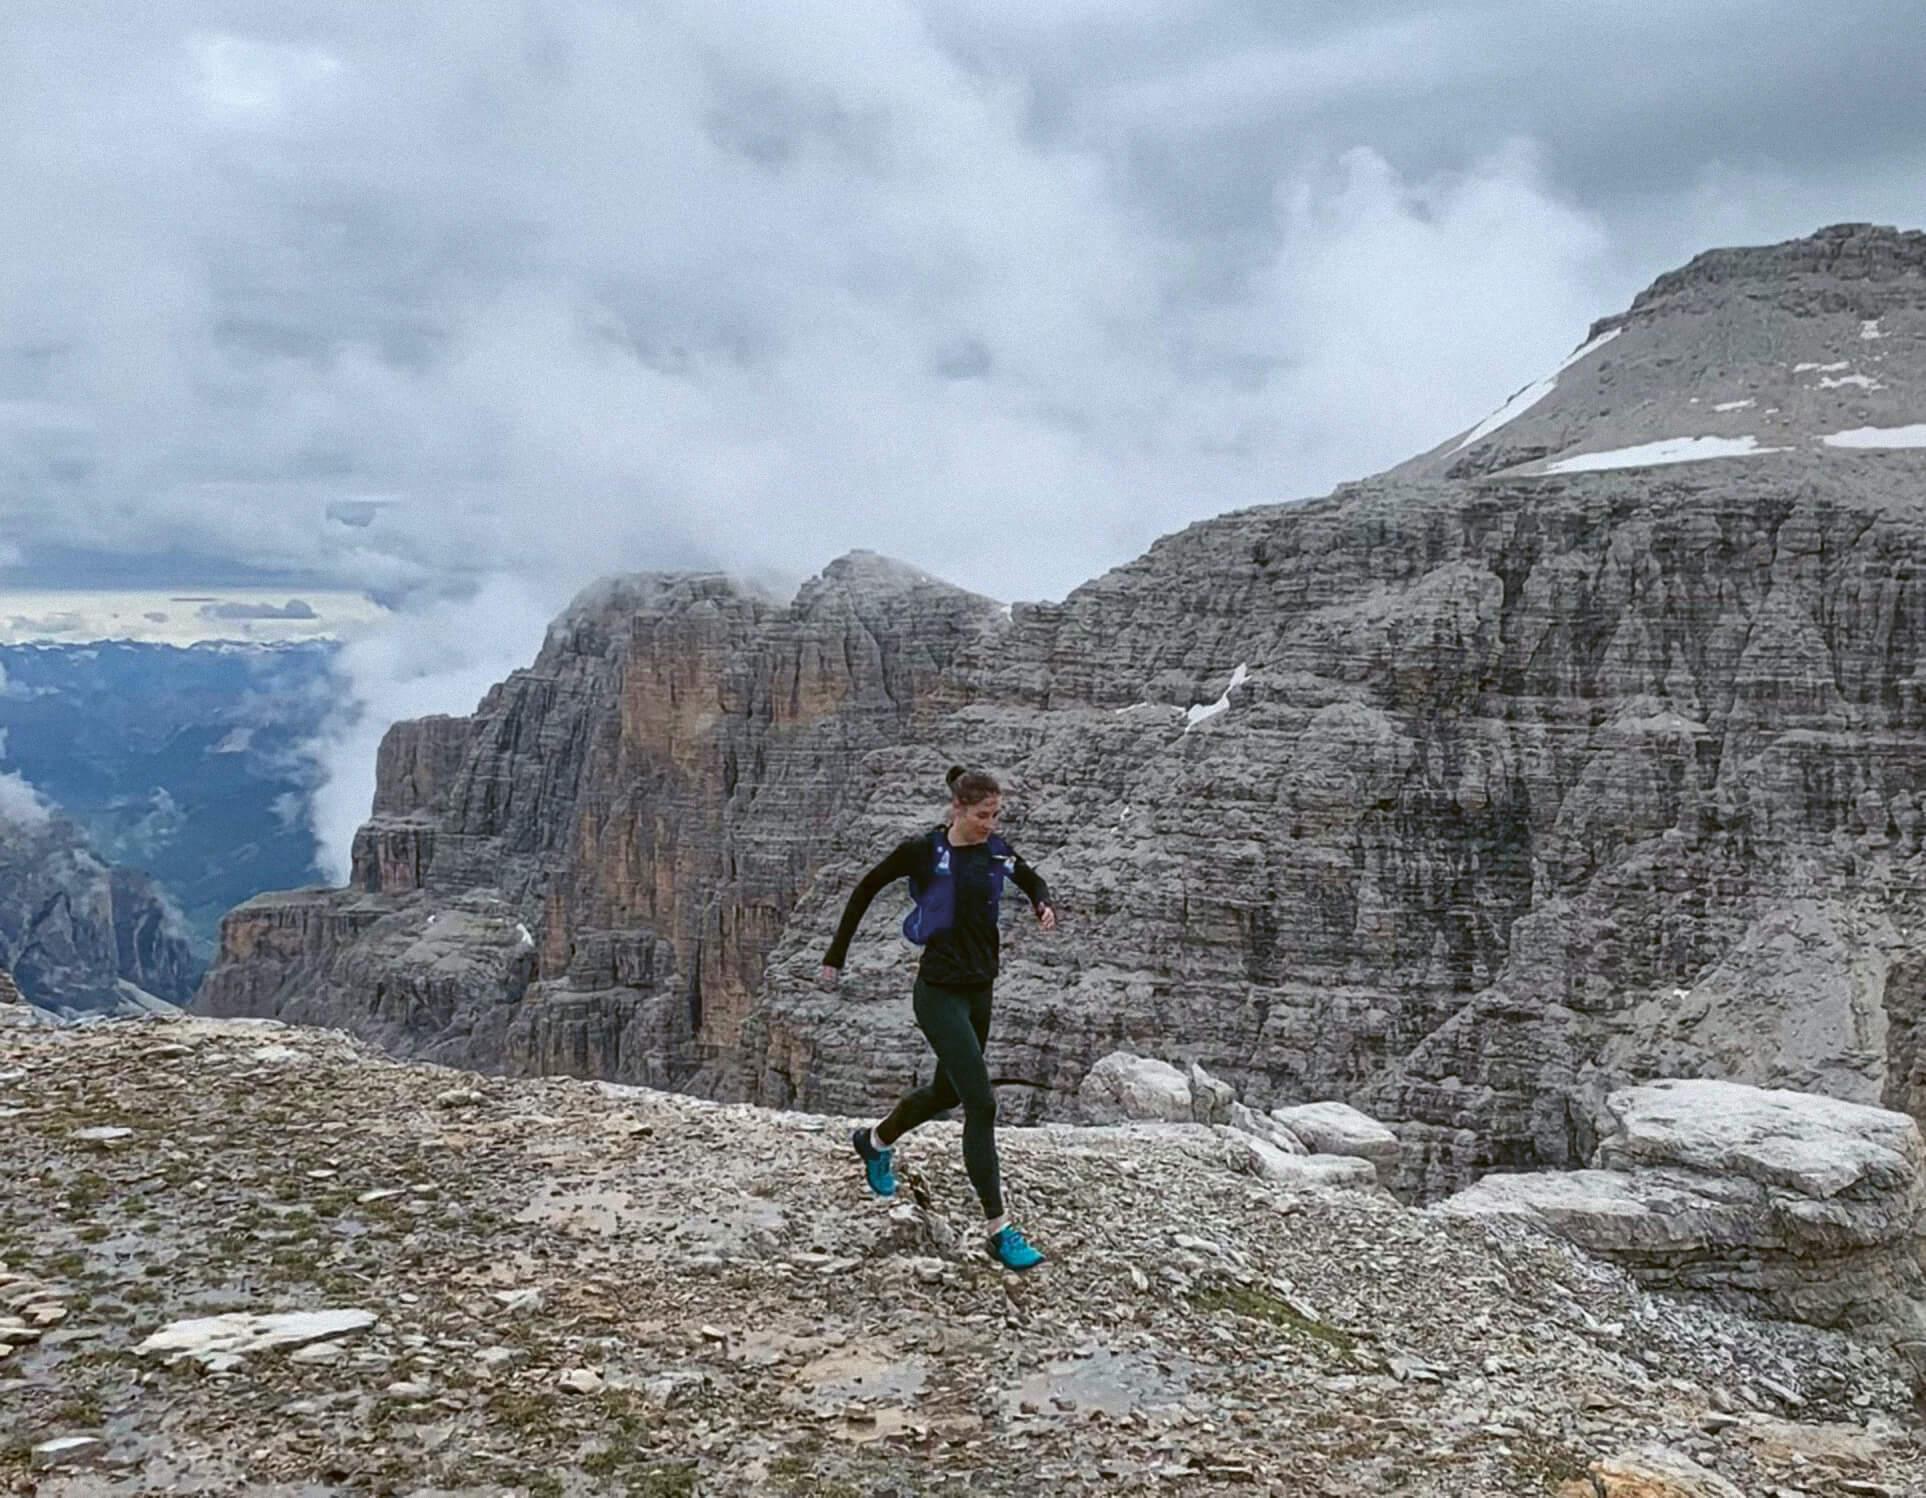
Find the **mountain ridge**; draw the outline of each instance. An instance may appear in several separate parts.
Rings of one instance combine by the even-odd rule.
[[[345,1025],[410,1054],[514,1073],[567,1071],[783,1106],[858,1111],[901,1089],[924,1061],[905,998],[911,956],[886,939],[859,940],[837,998],[812,983],[846,889],[885,847],[938,812],[947,763],[986,763],[1011,785],[1011,834],[1062,892],[1061,936],[1011,931],[995,1041],[1001,1071],[1037,1083],[1006,1102],[1015,1116],[1074,1116],[1080,1078],[1115,1049],[1201,1062],[1261,1105],[1341,1097],[1392,1123],[1401,1137],[1400,1190],[1434,1196],[1496,1168],[1570,1165],[1590,1153],[1587,1118],[1606,1090],[1650,1077],[1710,1075],[1926,1113],[1926,967],[1909,942],[1926,916],[1925,452],[1825,447],[1827,433],[1903,429],[1926,418],[1926,282],[1913,269],[1921,236],[1849,227],[1786,246],[1701,257],[1507,418],[1323,497],[1200,521],[1057,601],[1010,608],[892,568],[885,588],[840,562],[785,606],[717,578],[659,580],[604,592],[467,719],[397,725],[384,744],[377,812],[358,839],[354,890],[262,900],[231,914],[200,1008]],[[1744,437],[1788,450],[1673,461],[1650,444]],[[1777,300],[1749,296],[1746,276],[1777,256],[1803,284]]]
[[[1888,446],[1918,448],[1926,434],[1910,431],[1926,417],[1926,233],[1863,225],[1841,225],[1780,245],[1710,251],[1659,278],[1624,311],[1595,321],[1586,339],[1556,372],[1521,391],[1485,421],[1389,471],[1392,475],[1470,478],[1510,471],[1543,472],[1544,465],[1665,442],[1723,442],[1704,456],[1834,451],[1828,440],[1859,431],[1875,446],[1882,431],[1899,434]],[[1641,468],[1682,458],[1633,453],[1615,461]]]

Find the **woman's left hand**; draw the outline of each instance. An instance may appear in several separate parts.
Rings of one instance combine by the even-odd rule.
[[[1057,921],[1056,912],[1052,906],[1046,904],[1037,907],[1037,915],[1039,923],[1042,929],[1047,932],[1056,930]]]

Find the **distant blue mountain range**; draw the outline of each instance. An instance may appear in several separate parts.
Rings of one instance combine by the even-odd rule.
[[[304,816],[313,768],[300,749],[319,732],[338,701],[329,681],[336,645],[326,641],[270,646],[207,644],[185,647],[129,642],[0,646],[0,771],[18,773],[85,831],[99,857],[149,873],[182,909],[198,957],[211,956],[221,915],[256,892],[316,883],[316,845]]]

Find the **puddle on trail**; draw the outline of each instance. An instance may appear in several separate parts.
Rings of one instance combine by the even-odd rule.
[[[912,1402],[921,1392],[927,1380],[927,1366],[918,1359],[907,1359],[878,1347],[848,1346],[827,1353],[802,1367],[795,1377],[800,1387],[791,1397],[798,1402],[838,1404],[854,1400],[890,1402]]]
[[[761,1198],[714,1199],[700,1206],[688,1204],[671,1211],[644,1204],[619,1186],[604,1184],[549,1184],[515,1217],[517,1222],[544,1226],[576,1239],[623,1238],[626,1251],[646,1253],[651,1248],[672,1250],[678,1258],[697,1251],[732,1256],[766,1256],[776,1252],[789,1223],[781,1208]]]
[[[1020,1414],[1027,1403],[1035,1412],[1048,1415],[1098,1410],[1114,1417],[1127,1412],[1151,1412],[1180,1405],[1189,1391],[1189,1380],[1177,1365],[1166,1371],[1154,1359],[1100,1348],[1086,1356],[1057,1359],[1024,1379],[1016,1388],[1003,1396],[1007,1414]]]

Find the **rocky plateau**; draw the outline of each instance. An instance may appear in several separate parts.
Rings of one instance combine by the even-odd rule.
[[[1520,1214],[1410,1208],[1375,1186],[1364,1156],[1323,1156],[1360,1168],[1343,1190],[1267,1164],[1223,1083],[1185,1071],[1186,1120],[1159,1062],[1112,1062],[1117,1106],[1165,1114],[1100,1127],[1052,1123],[1004,1131],[1014,1206],[1051,1260],[1013,1277],[982,1255],[955,1124],[933,1124],[904,1143],[900,1202],[869,1196],[840,1119],[567,1078],[504,1079],[391,1060],[341,1032],[263,1022],[149,1018],[50,1028],[0,1004],[0,1143],[10,1171],[0,1199],[0,1489],[59,1498],[161,1493],[526,1498],[612,1493],[785,1495],[1271,1493],[1327,1497],[1886,1498],[1926,1492],[1926,1457],[1903,1359],[1867,1341],[1656,1292]],[[1628,1108],[1619,1155],[1659,1161],[1641,1141],[1670,1137],[1672,1156],[1711,1170],[1706,1108]],[[1868,1156],[1912,1127],[1888,1114],[1780,1129],[1813,1159]],[[1300,1121],[1330,1144],[1375,1148],[1369,1129],[1330,1112]]]

